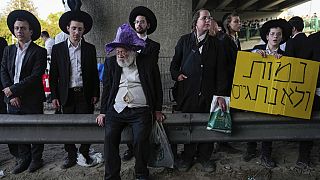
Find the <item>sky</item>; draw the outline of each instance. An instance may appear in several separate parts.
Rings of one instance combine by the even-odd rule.
[[[304,16],[308,14],[309,16],[312,15],[314,14],[312,13],[317,13],[317,14],[319,18],[320,12],[320,0],[314,0],[307,2],[297,6],[289,9],[289,13],[290,11],[294,14],[292,15],[300,16]]]
[[[64,8],[61,0],[32,0],[37,8],[40,18],[45,20],[47,16],[51,13],[59,12],[60,11],[64,12]],[[310,1],[289,9],[289,12],[293,14],[293,15],[304,16],[307,14],[311,15],[315,12],[320,15],[320,0],[313,0],[311,1]],[[6,7],[8,2],[10,2],[10,0],[0,0],[0,11],[1,11]]]
[[[64,8],[61,0],[32,0],[34,3],[35,7],[37,7],[37,10],[41,19],[45,20],[50,13],[54,13],[59,12],[59,11],[64,12]],[[0,0],[0,11],[4,11],[2,10],[5,9],[7,5],[10,0]]]

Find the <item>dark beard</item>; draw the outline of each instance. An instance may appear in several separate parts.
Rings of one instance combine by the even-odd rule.
[[[135,31],[139,34],[145,34],[147,31],[147,29],[143,29],[139,31]]]

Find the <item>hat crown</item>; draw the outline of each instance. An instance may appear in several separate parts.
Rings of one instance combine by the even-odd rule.
[[[115,40],[113,41],[116,42],[131,45],[135,45],[140,43],[137,41],[141,41],[141,40],[137,35],[135,31],[127,24],[124,24],[118,28]]]
[[[136,51],[145,47],[145,41],[139,38],[135,31],[133,30],[129,24],[122,24],[117,30],[116,36],[113,42],[110,43],[106,45],[106,49],[107,53],[109,53],[115,49],[113,48],[120,47],[125,47],[131,50]]]

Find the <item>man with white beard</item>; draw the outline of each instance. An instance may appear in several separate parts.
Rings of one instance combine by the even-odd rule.
[[[151,56],[136,53],[145,46],[145,42],[137,36],[136,32],[128,24],[124,24],[118,28],[116,37],[114,41],[106,45],[106,50],[109,55],[114,53],[114,56],[106,59],[105,63],[103,87],[103,93],[101,99],[101,112],[95,121],[101,126],[105,126],[105,179],[120,179],[121,160],[119,154],[119,145],[121,138],[121,133],[126,126],[131,126],[133,134],[133,145],[134,155],[136,159],[135,168],[136,179],[149,179],[149,172],[147,167],[147,163],[149,155],[149,137],[152,127],[152,120],[154,119],[161,123],[166,117],[162,114],[162,99],[163,95],[160,76],[159,68]]]

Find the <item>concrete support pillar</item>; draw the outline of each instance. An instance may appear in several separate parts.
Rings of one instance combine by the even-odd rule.
[[[150,37],[161,44],[160,56],[165,57],[172,57],[174,52],[174,48],[180,36],[191,31],[192,11],[192,0],[185,0],[181,1],[171,0],[109,0],[105,1],[97,0],[92,0],[88,1],[82,1],[82,10],[88,12],[93,18],[93,28],[85,37],[86,41],[94,44],[97,49],[97,54],[100,58],[105,56],[104,44],[113,41],[117,28],[122,24],[128,21],[129,14],[134,7],[141,5],[149,8],[156,14],[158,21],[158,25],[157,29]]]

